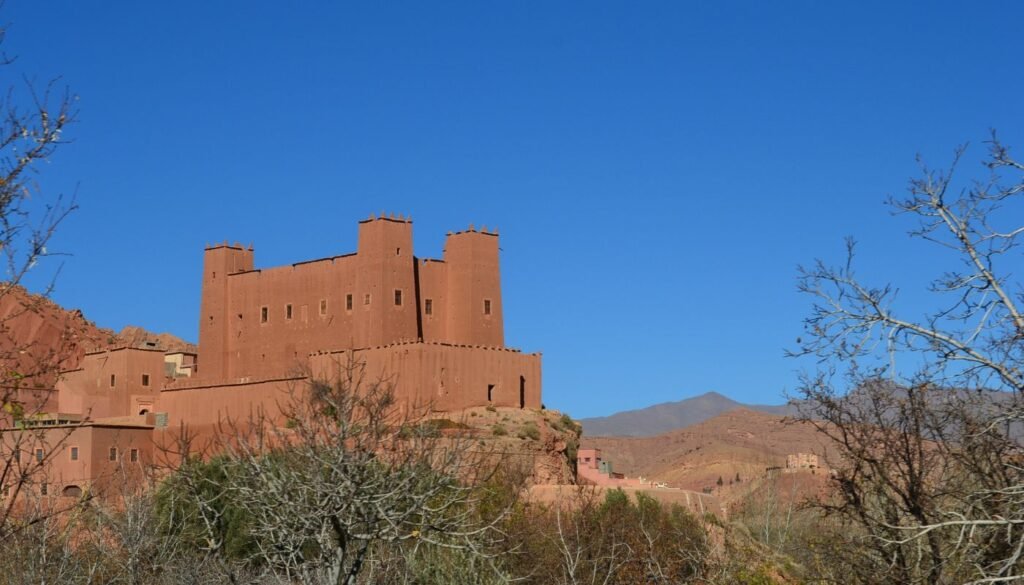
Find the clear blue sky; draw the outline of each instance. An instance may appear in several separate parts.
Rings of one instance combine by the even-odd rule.
[[[901,236],[908,224],[888,216],[883,199],[903,191],[919,153],[941,166],[959,142],[973,141],[972,170],[991,126],[1024,152],[1020,27],[1024,14],[1019,2],[664,2],[464,2],[107,2],[7,0],[0,15],[10,26],[5,49],[19,58],[4,78],[60,76],[80,97],[80,122],[69,132],[75,142],[60,151],[38,179],[47,194],[76,191],[81,208],[61,229],[55,247],[68,252],[54,298],[108,328],[134,324],[196,340],[202,247],[224,239],[255,243],[258,266],[270,266],[355,250],[356,221],[378,211],[412,214],[418,256],[439,256],[445,231],[483,224],[500,228],[507,343],[543,353],[545,404],[582,418],[716,390],[748,402],[781,402],[801,364],[782,358],[800,330],[809,302],[795,292],[795,267],[816,257],[839,258],[845,234],[860,238],[866,275],[878,281],[901,278],[906,306],[917,307],[928,254]]]

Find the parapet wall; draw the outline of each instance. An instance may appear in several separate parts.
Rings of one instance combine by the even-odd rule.
[[[541,370],[539,354],[526,354],[508,349],[417,342],[403,343],[362,350],[320,353],[309,357],[308,376],[333,380],[350,364],[363,370],[363,384],[382,383],[393,384],[396,399],[437,411],[453,411],[478,406],[495,406],[538,409],[541,405]],[[240,424],[261,411],[272,418],[279,416],[279,407],[293,392],[302,390],[308,379],[306,375],[266,379],[238,379],[216,383],[193,379],[177,381],[163,388],[155,408],[168,414],[168,427],[174,427],[183,423],[198,431],[209,431],[219,423],[230,421]]]
[[[317,376],[334,376],[352,359],[365,365],[366,381],[384,380],[393,383],[397,397],[437,411],[450,411],[479,406],[496,406],[537,409],[541,407],[541,355],[527,354],[505,348],[445,344],[438,342],[415,342],[398,344],[351,352],[328,352],[310,356],[311,371]]]
[[[213,430],[218,424],[240,423],[261,412],[273,418],[279,414],[279,407],[288,397],[290,391],[303,389],[306,379],[302,377],[283,378],[246,381],[239,380],[210,385],[195,381],[177,383],[164,389],[161,393],[156,406],[157,411],[167,413],[168,428],[176,428],[184,424],[191,430],[204,433]]]

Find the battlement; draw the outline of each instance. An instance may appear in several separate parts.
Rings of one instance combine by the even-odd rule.
[[[446,235],[450,237],[467,234],[476,234],[490,236],[499,236],[498,228],[490,229],[485,225],[478,230],[475,228],[474,224],[470,224],[466,230],[457,231],[453,232],[449,231]]]
[[[248,248],[243,247],[243,245],[236,241],[233,245],[226,240],[224,242],[213,244],[206,244],[204,251],[210,251],[218,249],[229,249],[239,251],[244,251],[253,252],[254,248],[252,243],[249,244]]]
[[[396,216],[393,212],[389,215],[386,215],[383,211],[379,216],[375,214],[371,214],[368,219],[360,220],[358,223],[362,224],[377,221],[387,221],[401,223],[411,224],[412,220],[411,216],[404,216],[400,214]]]
[[[407,346],[435,346],[453,348],[474,349],[498,352],[502,352],[522,354],[522,349],[499,346],[494,346],[467,344],[448,343],[440,341],[425,341],[421,339],[415,340],[401,340],[391,343],[371,347],[359,348],[351,348],[328,350],[317,350],[309,353],[309,357],[322,356],[333,356],[372,350],[390,349]],[[533,352],[523,355],[540,356],[541,352]]]

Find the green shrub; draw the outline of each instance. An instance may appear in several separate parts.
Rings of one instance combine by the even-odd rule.
[[[531,421],[523,425],[520,429],[518,435],[520,439],[540,440],[540,432],[536,424]]]
[[[578,459],[578,454],[579,442],[577,438],[574,437],[567,440],[566,445],[566,456],[570,464],[575,471]]]
[[[503,425],[499,424],[494,424],[491,429],[494,436],[505,436],[508,434],[507,430]]]
[[[568,414],[563,414],[560,419],[561,425],[568,430],[571,430],[577,434],[580,434],[582,429],[580,424],[575,421]]]

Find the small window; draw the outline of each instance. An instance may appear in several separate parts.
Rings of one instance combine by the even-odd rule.
[[[115,385],[116,378],[115,374],[111,374],[109,383],[110,387],[114,387]]]
[[[484,299],[483,304],[483,314],[486,315],[491,315],[491,300],[489,299]]]
[[[138,462],[139,456],[139,452],[137,448],[134,448],[130,450],[130,461],[133,462]]]
[[[40,486],[40,495],[44,496],[48,495],[48,484],[46,483],[41,483]]]
[[[401,252],[401,248],[399,247],[397,248],[396,249],[396,256],[400,256]]]
[[[269,310],[267,306],[262,306],[260,312],[260,323],[267,323],[269,318]]]
[[[364,305],[370,305],[371,301],[371,295],[370,293],[366,293],[364,297]]]
[[[350,293],[346,295],[346,310],[350,312],[353,308],[353,295]]]
[[[142,386],[148,387],[150,384],[150,378],[149,374],[142,374]]]
[[[20,449],[14,451],[14,460],[17,464],[21,462],[21,453]]]
[[[402,293],[403,291],[400,289],[394,289],[394,300],[395,306],[402,306],[403,302]]]
[[[285,311],[285,316],[286,320],[291,320],[293,315],[293,308],[292,304],[286,304]]]
[[[424,306],[424,311],[425,315],[432,315],[432,299],[425,299]]]
[[[71,446],[73,447],[70,447],[70,460],[73,461],[77,461],[79,458],[79,447],[75,446]]]
[[[41,463],[43,461],[44,457],[44,450],[41,448],[37,448],[35,451],[35,455],[36,461]]]
[[[319,309],[319,314],[322,316],[326,315],[327,313],[328,304],[326,299],[322,299],[320,300]]]
[[[117,459],[118,451],[116,447],[110,447],[108,457],[109,461],[117,461]]]

